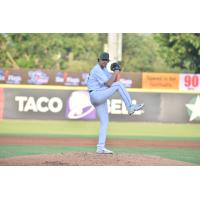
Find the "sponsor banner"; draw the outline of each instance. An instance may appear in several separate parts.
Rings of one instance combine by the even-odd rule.
[[[1,102],[4,102],[4,110],[1,112],[4,113],[4,118],[9,119],[29,119],[74,120],[98,120],[95,108],[93,106],[90,102],[88,91],[74,90],[51,90],[45,89],[41,90],[37,89],[16,89],[6,88],[4,91],[4,99],[2,89],[1,90]],[[133,116],[129,116],[124,103],[117,92],[107,101],[110,121],[127,121],[132,122],[136,121],[149,122],[161,122],[184,123],[200,123],[200,94],[168,93],[129,92],[133,103],[144,103],[145,105],[144,111],[136,111]]]
[[[179,89],[179,74],[171,73],[146,73],[146,72],[142,74],[142,88],[149,89]]]
[[[72,91],[70,95],[67,97],[66,104],[66,109],[65,118],[70,119],[83,119],[92,120],[96,119],[96,113],[95,109],[91,103],[90,101],[89,94],[87,91]]]
[[[14,70],[10,71],[11,70],[6,70],[0,69],[0,83],[13,84],[21,84],[22,82],[22,76],[18,70]]]
[[[124,103],[118,94],[113,95],[108,101],[108,108],[111,122],[112,121],[130,121],[134,122],[135,121],[159,121],[159,117],[160,107],[158,106],[148,106],[151,105],[159,105],[160,98],[160,94],[157,93],[153,94],[149,97],[149,94],[145,93],[132,93],[131,91],[130,95],[132,99],[132,102],[133,104],[138,103],[143,103],[145,104],[145,108],[143,112],[143,110],[137,111],[131,116],[129,116],[126,108]]]
[[[136,92],[132,93],[130,93],[133,103],[144,103],[145,105],[144,111],[139,111],[135,112],[133,116],[127,115],[127,111],[125,105],[118,94],[113,95],[108,102],[108,108],[110,116],[110,121],[131,121],[158,122],[181,123],[200,123],[200,95],[196,94],[185,94],[179,93],[181,94],[171,93],[147,93],[139,92],[141,93]]]
[[[74,119],[78,119],[87,120],[96,119],[96,113],[93,106],[91,104],[89,99],[89,95],[87,91],[71,91],[55,90],[23,89],[14,89],[6,88],[5,91],[5,100],[6,98],[4,109],[5,113],[4,118],[11,119],[50,119],[54,120]]]
[[[41,70],[29,70],[28,73],[28,78],[27,83],[30,84],[40,85],[44,84],[48,84],[49,80],[49,76],[46,74],[48,73],[46,73]]]
[[[56,84],[60,83],[61,85],[72,86],[79,86],[81,82],[81,78],[79,73],[75,73],[71,72],[73,73],[65,72],[56,72],[55,79],[55,84]]]
[[[180,74],[179,77],[180,77],[179,80],[179,89],[182,90],[199,90],[200,92],[200,74]]]
[[[15,70],[13,69],[1,69],[0,67],[0,83],[13,84],[21,84],[42,85],[54,85],[75,86],[86,86],[87,81],[89,74],[88,72],[84,72],[80,73],[76,72],[58,71],[53,70],[37,69],[30,69],[32,70],[24,69]],[[123,72],[119,75],[121,75],[120,81],[123,83],[125,87],[130,88],[141,88],[142,84],[141,81],[142,77],[141,73],[125,72]]]
[[[3,115],[4,105],[4,89],[2,88],[0,88],[0,119],[3,119]]]
[[[63,118],[65,111],[64,104],[66,100],[66,96],[65,93],[62,93],[58,90],[38,90],[32,89],[34,90],[28,89],[7,89],[9,88],[5,89],[5,95],[4,118],[13,119],[63,119]]]

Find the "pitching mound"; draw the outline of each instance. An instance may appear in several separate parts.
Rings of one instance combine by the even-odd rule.
[[[88,152],[68,152],[70,153],[54,154],[42,155],[22,156],[7,158],[0,158],[0,165],[7,166],[11,165],[12,166],[191,166],[194,164],[185,162],[168,159],[157,156],[146,155],[132,154],[121,153],[121,154],[116,153],[112,155],[99,154]]]

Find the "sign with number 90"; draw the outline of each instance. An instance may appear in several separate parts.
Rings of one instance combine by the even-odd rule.
[[[179,89],[184,90],[200,90],[200,74],[180,74],[179,85]]]

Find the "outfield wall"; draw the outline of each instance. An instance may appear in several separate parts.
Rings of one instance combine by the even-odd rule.
[[[90,72],[73,72],[53,70],[41,69],[6,69],[0,68],[0,84],[11,84],[42,85],[46,85],[69,86],[85,86]],[[184,91],[191,90],[200,91],[200,74],[184,73],[186,74],[176,73],[168,73],[146,72],[120,72],[120,80],[124,85],[125,87],[130,88],[156,89],[162,89],[167,90],[165,89],[184,90]]]
[[[97,120],[96,112],[89,99],[89,95],[85,87],[69,87],[33,86],[32,87],[23,85],[18,86],[12,85],[3,85],[0,88],[0,117],[3,119],[24,119],[59,120]],[[138,121],[145,122],[145,121],[154,122],[189,123],[200,123],[200,95],[198,92],[190,91],[186,92],[174,91],[149,90],[135,89],[128,89],[132,99],[133,99],[133,103],[142,102],[145,104],[144,112],[140,111],[135,112],[134,116],[130,117],[127,113],[125,106],[119,95],[115,93],[108,101],[108,110],[109,108],[110,121]]]

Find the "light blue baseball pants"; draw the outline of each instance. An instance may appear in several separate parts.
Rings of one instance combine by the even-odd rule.
[[[132,104],[132,102],[129,94],[126,89],[122,83],[118,81],[118,82],[113,83],[111,87],[101,90],[91,92],[90,94],[90,98],[91,102],[96,109],[98,115],[100,120],[99,139],[98,141],[97,148],[101,149],[105,147],[106,137],[107,130],[109,121],[108,111],[107,104],[107,99],[113,95],[116,91],[119,92],[120,95],[126,106],[127,110]]]

